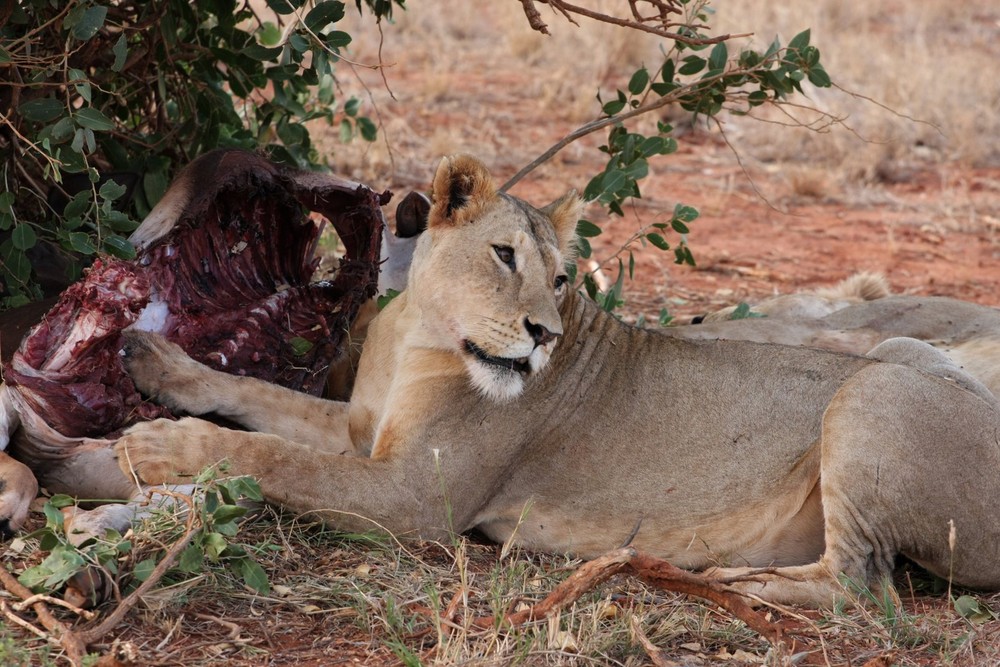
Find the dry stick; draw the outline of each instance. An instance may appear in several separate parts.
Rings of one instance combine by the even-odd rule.
[[[539,0],[544,2],[560,12],[570,20],[575,23],[568,15],[572,13],[587,17],[593,20],[649,33],[689,45],[709,45],[723,42],[736,37],[748,37],[753,33],[727,34],[709,38],[699,38],[668,30],[662,27],[653,27],[642,23],[605,14],[567,3],[563,0]],[[521,0],[532,28],[538,29],[532,22],[532,17],[528,10],[528,6],[533,0]],[[685,24],[666,24],[668,26],[689,27]]]
[[[650,659],[653,663],[655,667],[669,667],[678,664],[665,658],[662,650],[653,643],[645,634],[642,630],[640,621],[637,617],[633,615],[630,620],[631,630]]]
[[[45,629],[52,633],[66,652],[68,658],[73,665],[80,665],[86,653],[86,641],[79,635],[55,618],[44,602],[39,601],[32,604],[32,608]],[[27,600],[34,596],[32,592],[24,586],[9,572],[4,567],[0,567],[0,580],[8,592],[23,600]]]
[[[534,0],[520,0],[529,23],[529,26],[534,30],[546,35],[550,34],[536,7],[534,5]]]
[[[501,620],[501,625],[516,626],[550,616],[577,601],[581,596],[613,575],[619,573],[630,574],[659,589],[700,597],[721,607],[773,644],[777,644],[783,638],[784,630],[781,624],[772,623],[749,606],[740,595],[724,589],[722,584],[707,577],[678,568],[663,560],[628,547],[614,551],[584,564],[540,602],[525,610],[507,615]],[[481,629],[495,627],[495,617],[480,617],[472,620],[471,626]]]
[[[783,629],[781,625],[767,621],[763,615],[756,611],[740,596],[724,589],[721,584],[706,577],[679,568],[662,559],[646,554],[636,552],[629,564],[635,576],[655,587],[698,597],[711,601],[738,618],[754,631],[763,636],[772,644],[778,643],[783,635]]]

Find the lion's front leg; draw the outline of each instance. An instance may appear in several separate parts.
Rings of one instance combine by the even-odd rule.
[[[255,431],[270,433],[304,444],[340,454],[357,455],[348,431],[348,416],[349,404],[325,400],[252,378],[235,376],[212,369],[190,358],[180,347],[157,334],[140,331],[125,332],[125,365],[137,387],[143,394],[176,411],[193,415],[219,414]]]
[[[440,442],[438,447],[401,444],[384,459],[342,456],[314,449],[268,434],[228,430],[197,419],[189,418],[178,421],[159,420],[134,426],[115,444],[119,464],[127,474],[137,476],[141,483],[157,484],[189,481],[205,467],[227,460],[227,474],[256,477],[266,500],[296,512],[307,513],[322,519],[333,528],[351,531],[383,530],[398,535],[415,535],[430,539],[442,539],[452,531],[460,532],[471,528],[502,469],[483,465],[480,458],[463,456],[456,446]],[[474,486],[467,483],[472,478],[478,479]]]

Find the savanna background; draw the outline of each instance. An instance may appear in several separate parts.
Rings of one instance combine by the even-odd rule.
[[[647,225],[668,220],[677,202],[700,210],[687,238],[697,266],[674,265],[672,253],[635,245],[635,279],[624,283],[624,317],[655,322],[664,308],[680,319],[723,305],[827,285],[862,270],[883,272],[897,292],[954,296],[996,306],[1000,299],[1000,7],[991,1],[900,0],[785,2],[719,0],[713,6],[715,32],[754,33],[734,40],[731,53],[741,44],[767,45],[777,32],[784,42],[808,26],[836,87],[822,90],[807,87],[799,106],[753,118],[721,116],[717,125],[671,109],[638,125],[669,119],[677,128],[679,152],[653,161],[640,198],[613,220],[595,206],[587,212],[606,232],[593,240],[593,258],[614,281],[619,248]],[[621,579],[608,581],[550,620],[510,629],[473,629],[469,619],[521,609],[544,596],[579,563],[569,559],[507,550],[461,536],[446,544],[415,544],[365,536],[345,536],[270,510],[242,529],[238,539],[264,569],[271,584],[267,595],[251,590],[227,571],[216,567],[184,580],[167,580],[92,650],[106,654],[106,664],[177,665],[483,664],[622,665],[783,664],[818,665],[985,665],[1000,662],[1000,596],[955,590],[908,567],[897,577],[898,598],[857,591],[858,607],[819,613],[771,609],[771,616],[795,621],[799,629],[786,645],[774,646],[711,605]],[[560,138],[600,114],[596,94],[612,95],[642,63],[656,68],[663,59],[655,39],[581,19],[579,27],[539,4],[551,36],[531,32],[519,2],[422,0],[378,27],[368,17],[344,19],[354,40],[337,72],[343,95],[357,95],[380,128],[378,141],[341,143],[336,127],[314,124],[312,137],[337,172],[400,194],[425,188],[442,154],[467,152],[480,156],[502,182]],[[540,206],[573,187],[581,190],[604,163],[599,132],[569,146],[514,187],[512,192]],[[0,663],[62,664],[58,646],[10,621],[0,628]],[[3,546],[5,566],[19,570],[40,560],[32,539],[17,539]],[[132,537],[136,551],[155,548],[169,531],[155,525]],[[806,108],[809,104],[843,121],[832,123]]]

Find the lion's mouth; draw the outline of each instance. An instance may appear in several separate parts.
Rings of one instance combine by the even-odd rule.
[[[464,344],[465,350],[484,363],[506,370],[513,371],[524,374],[530,373],[531,368],[527,357],[511,358],[498,357],[490,355],[471,341],[465,339]]]

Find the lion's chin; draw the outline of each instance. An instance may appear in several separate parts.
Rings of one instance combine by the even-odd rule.
[[[488,398],[500,402],[505,402],[516,398],[523,392],[526,378],[537,373],[548,363],[550,351],[542,347],[536,347],[529,356],[518,358],[506,358],[490,356],[470,341],[465,341],[463,346],[465,351],[465,362],[473,386]]]

